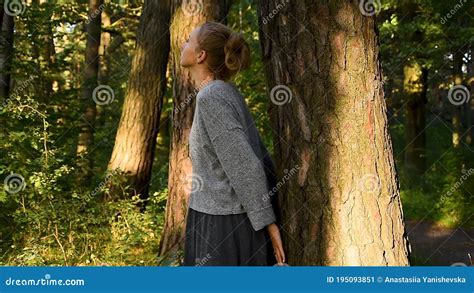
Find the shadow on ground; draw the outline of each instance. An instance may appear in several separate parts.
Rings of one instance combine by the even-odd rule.
[[[469,255],[474,258],[474,229],[470,228],[445,228],[430,222],[422,221],[406,221],[406,229],[412,250],[412,266],[449,266],[453,264],[462,262],[467,265],[472,265]]]

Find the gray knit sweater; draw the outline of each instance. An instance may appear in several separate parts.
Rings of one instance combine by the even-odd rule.
[[[272,223],[276,220],[271,201],[274,195],[270,192],[271,182],[275,180],[274,175],[274,166],[255,126],[253,119],[244,99],[234,84],[221,80],[212,80],[199,91],[196,97],[196,104],[194,117],[189,139],[189,147],[193,170],[192,185],[189,203],[189,207],[200,212],[216,215],[222,215],[247,213],[253,229],[257,231]]]

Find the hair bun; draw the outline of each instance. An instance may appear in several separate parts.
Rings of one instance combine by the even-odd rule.
[[[217,22],[209,21],[201,25],[197,37],[197,41],[199,49],[206,51],[207,55],[206,64],[210,71],[213,72],[216,78],[226,80],[230,79],[233,75],[248,68],[251,64],[250,55],[250,48],[246,41],[241,33],[235,32],[224,24]]]
[[[229,36],[226,43],[224,47],[225,57],[225,64],[229,71],[234,72],[245,70],[249,66],[250,62],[250,51],[247,43],[243,37],[241,33],[232,32]]]

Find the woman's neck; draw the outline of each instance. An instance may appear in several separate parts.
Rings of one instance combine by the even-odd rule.
[[[208,76],[204,78],[200,81],[199,82],[197,88],[199,90],[206,86],[208,83],[216,79],[212,76]]]
[[[199,71],[193,73],[192,75],[193,83],[197,90],[199,90],[201,89],[211,81],[216,79],[214,75],[207,70],[197,70]]]

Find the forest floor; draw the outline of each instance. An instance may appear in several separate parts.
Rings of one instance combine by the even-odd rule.
[[[406,222],[406,229],[409,241],[411,243],[412,253],[411,255],[412,265],[419,266],[427,265],[434,266],[447,266],[461,262],[467,265],[472,265],[468,254],[470,254],[474,261],[474,228],[446,228],[430,222],[424,221],[406,221]]]

